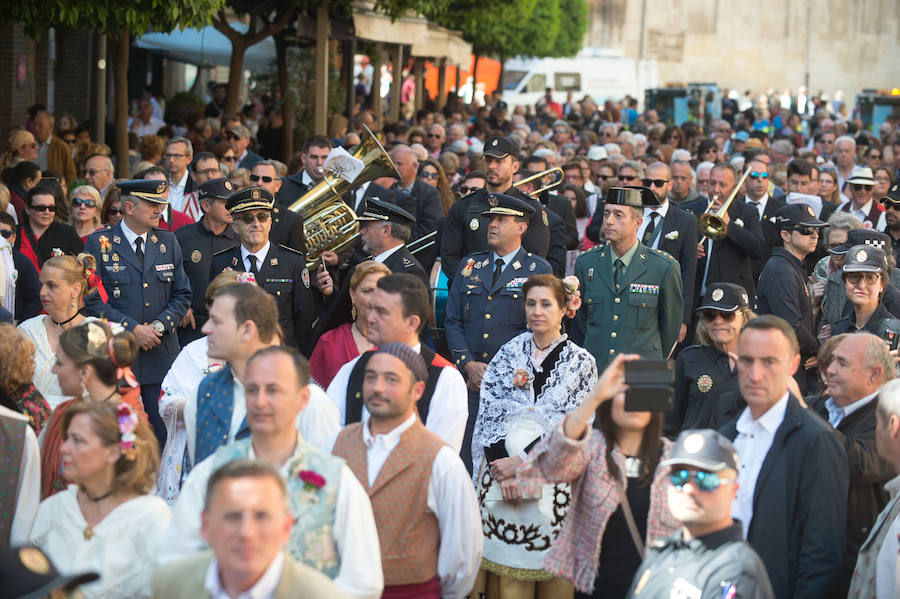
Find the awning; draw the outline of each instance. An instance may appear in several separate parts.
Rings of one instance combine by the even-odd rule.
[[[174,60],[197,65],[229,65],[232,53],[231,43],[226,36],[210,25],[201,29],[188,28],[183,31],[174,31],[170,33],[149,33],[135,40],[133,46],[158,52]],[[248,48],[244,56],[244,69],[261,70],[272,67],[276,58],[275,42],[270,36]],[[239,21],[228,24],[236,30],[242,33],[247,32],[247,26]]]
[[[411,55],[436,59],[446,57],[448,64],[461,65],[469,65],[472,52],[472,45],[462,39],[461,33],[447,29],[433,23],[427,23],[428,35],[412,45]]]

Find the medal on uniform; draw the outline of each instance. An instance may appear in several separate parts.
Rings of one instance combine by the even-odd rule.
[[[166,248],[165,244],[160,244],[160,252],[162,253],[166,253]]]
[[[191,261],[196,264],[199,263],[202,259],[202,254],[200,250],[199,249],[195,249],[191,254]]]
[[[698,377],[697,384],[698,388],[701,392],[706,393],[710,391],[713,385],[713,380],[709,375],[705,374]]]
[[[304,268],[302,272],[301,276],[304,286],[308,289],[310,286],[310,277],[309,272],[307,268]]]
[[[109,255],[105,253],[103,254],[102,255],[102,259],[104,262],[108,262],[109,260]]]
[[[121,243],[121,238],[117,235],[113,237],[113,242],[117,244]]]
[[[119,256],[117,253],[113,253],[115,254],[112,254],[112,258],[113,262],[118,262],[119,260]]]
[[[238,261],[236,257],[233,257],[232,260],[232,266],[236,266],[238,263]]]
[[[153,236],[152,234],[150,238],[153,243],[157,243],[158,239],[156,235],[154,234]]]
[[[549,220],[546,211],[542,211],[542,216],[543,222],[545,226],[549,226]]]
[[[589,268],[588,271],[588,280],[593,280],[594,269],[593,268]]]
[[[100,235],[98,239],[100,247],[100,251],[104,253],[109,251],[111,247],[108,237],[104,235]]]
[[[521,264],[517,259],[516,261],[512,263],[514,270],[518,270],[521,268]]]
[[[276,258],[272,258],[270,261],[270,265],[273,266],[273,267],[278,265],[278,259]]]
[[[534,271],[536,267],[536,263],[533,262],[529,265],[528,269],[531,273],[532,272]]]
[[[473,272],[474,263],[475,263],[474,259],[469,258],[466,263],[461,273],[462,276],[467,277],[471,276]]]
[[[476,231],[479,227],[479,222],[477,218],[473,218],[470,222],[469,224],[470,228],[472,231]]]
[[[119,299],[120,297],[121,292],[119,287],[115,287],[113,290],[113,294],[114,298]]]

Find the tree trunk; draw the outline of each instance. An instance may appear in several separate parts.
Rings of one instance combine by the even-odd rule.
[[[473,87],[472,88],[471,104],[474,105],[476,102],[477,78],[478,66],[480,56],[477,50],[474,54],[474,60],[472,76],[473,81],[472,82]]]
[[[284,38],[284,30],[274,37],[275,41],[279,85],[282,93],[282,116],[283,120],[282,139],[282,156],[285,163],[289,161],[293,153],[294,144],[293,140],[294,130],[294,102],[291,90],[286,55],[286,42]]]
[[[232,39],[232,50],[229,68],[229,75],[226,100],[224,113],[230,115],[237,114],[239,97],[242,81],[243,64],[245,52],[248,46],[243,38]]]
[[[128,89],[128,72],[130,48],[130,31],[126,29],[120,33],[115,44],[114,86],[115,104],[115,115],[116,173],[118,178],[128,178],[130,174],[130,166],[128,136],[128,110],[129,106]],[[98,99],[99,102],[105,99]]]

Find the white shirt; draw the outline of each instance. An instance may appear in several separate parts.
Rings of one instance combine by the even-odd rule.
[[[900,543],[898,543],[898,534],[900,534],[900,518],[896,518],[892,523],[884,525],[889,527],[876,557],[875,582],[877,597],[893,598],[895,587],[895,575],[898,562],[898,552],[900,552]],[[900,476],[896,476],[885,484],[884,488],[888,491],[891,498],[884,511],[890,510],[896,501],[900,501]]]
[[[848,200],[841,205],[840,209],[843,210],[844,206],[846,205],[850,214],[858,218],[865,223],[868,219],[869,213],[872,208],[872,204],[873,200],[869,200],[861,209],[855,209],[852,200]],[[870,226],[874,226],[878,224],[876,223]]]
[[[384,261],[403,246],[402,243],[381,253],[376,256],[374,256],[373,260],[380,263],[384,263]]]
[[[757,419],[753,419],[748,406],[744,409],[739,418],[736,426],[738,433],[733,444],[739,456],[739,467],[738,478],[739,487],[732,509],[732,516],[741,521],[745,540],[753,515],[753,501],[757,479],[762,465],[773,442],[776,431],[783,421],[788,401],[787,391],[782,398]]]
[[[443,368],[437,382],[429,407],[425,427],[443,439],[458,453],[461,449],[468,415],[468,395],[463,377],[455,367],[449,366]],[[327,394],[337,407],[340,414],[340,426],[346,425],[346,395],[350,374],[359,358],[357,357],[342,366],[328,387]],[[366,422],[370,416],[364,405],[362,411],[362,421]],[[416,352],[421,352],[421,343],[412,347]]]
[[[746,203],[757,210],[759,217],[760,221],[762,222],[765,210],[769,196],[767,192],[757,201],[753,201],[748,195],[746,198]]]
[[[877,391],[843,407],[837,405],[833,398],[829,397],[825,402],[825,406],[828,412],[828,419],[833,428],[837,428],[843,419],[872,401],[878,395]]]
[[[660,207],[644,207],[643,221],[638,230],[637,238],[642,240],[645,232],[651,220],[650,214],[655,211],[658,215],[655,225],[654,233],[655,239],[651,239],[652,243],[648,247],[658,248],[661,238],[661,231],[663,222],[667,214],[669,206],[669,202],[665,201]]]
[[[255,252],[251,252],[241,244],[241,253],[242,259],[246,272],[251,272],[251,264],[248,256],[253,255],[257,257],[256,264],[257,272],[262,269],[263,264],[270,248],[271,243],[268,240],[265,245],[259,250]],[[257,283],[261,286],[261,282]]]
[[[160,128],[166,126],[165,122],[155,116],[151,116],[150,120],[145,124],[143,120],[138,119],[136,125],[132,128],[134,121],[132,118],[128,123],[129,131],[133,131],[139,139],[147,135],[156,135]]]
[[[185,172],[181,179],[177,182],[170,180],[168,180],[169,187],[168,200],[173,210],[184,211],[184,204],[185,202],[184,193],[189,174],[186,169]]]
[[[283,572],[285,561],[284,552],[279,552],[266,570],[256,583],[246,591],[239,594],[236,599],[272,599],[275,595]],[[214,558],[208,567],[204,583],[205,590],[209,593],[210,599],[232,599],[222,585],[219,573],[218,561]]]
[[[19,421],[25,422],[25,436],[22,459],[19,465],[19,485],[10,535],[10,546],[18,546],[26,544],[40,505],[40,452],[35,434],[29,423],[28,418],[22,414],[0,405],[0,416]]]
[[[136,246],[135,241],[139,236],[142,240],[141,248],[146,254],[146,248],[147,234],[146,232],[140,235],[131,230],[127,225],[124,218],[120,222],[123,234],[136,254]]]
[[[428,486],[427,508],[438,520],[441,541],[438,553],[437,574],[440,580],[443,599],[463,599],[471,591],[480,567],[483,547],[483,538],[480,509],[470,477],[456,451],[446,446],[440,449],[434,460]],[[363,428],[363,441],[366,446],[368,481],[370,488],[391,453],[398,445],[401,435],[415,423],[417,416],[414,412],[405,422],[386,434],[371,435],[368,423]]]
[[[355,192],[355,201],[354,210],[358,215],[362,212],[364,208],[364,204],[363,200],[368,187],[371,182],[367,181],[360,186]],[[309,176],[304,169],[304,175]]]
[[[39,149],[37,163],[42,171],[48,169],[49,149],[52,137],[51,135],[45,142],[39,144]]]
[[[380,599],[383,589],[383,576],[377,530],[370,502],[367,493],[348,466],[343,465],[338,488],[333,536],[338,548],[341,563],[338,575],[334,582],[343,592],[358,599]],[[172,510],[172,520],[165,535],[160,561],[166,562],[194,555],[208,548],[200,531],[200,517],[203,507],[207,482],[212,473],[214,460],[210,457],[196,465],[187,477],[178,500]],[[286,478],[289,474],[286,467],[296,456],[297,451],[280,469],[281,475]],[[256,459],[251,443],[248,459]]]

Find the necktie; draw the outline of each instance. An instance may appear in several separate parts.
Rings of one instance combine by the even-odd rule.
[[[257,279],[259,274],[257,266],[257,256],[251,254],[247,256],[250,263],[250,270],[254,275]]]
[[[760,220],[762,220],[763,214],[761,208],[761,206],[759,202],[750,201],[749,203],[753,206],[758,213],[760,218]]]
[[[495,259],[495,268],[493,273],[492,286],[496,284],[500,277],[502,272],[504,261],[500,258]]]
[[[653,211],[650,214],[650,221],[647,226],[644,233],[642,241],[643,244],[649,246],[651,240],[652,240],[655,227],[655,222],[660,213]]]
[[[141,265],[143,266],[144,258],[144,252],[142,248],[143,240],[140,236],[135,239],[135,253]]]
[[[624,264],[621,259],[617,258],[614,263],[614,282],[617,290],[618,290],[624,270]]]

